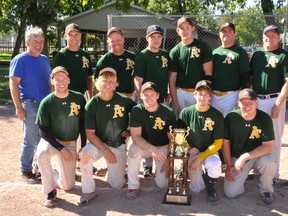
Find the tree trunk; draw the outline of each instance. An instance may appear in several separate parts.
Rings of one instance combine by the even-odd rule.
[[[23,37],[25,33],[26,23],[25,21],[20,21],[20,25],[18,29],[18,32],[16,40],[13,51],[12,55],[12,59],[18,54],[19,54],[22,42],[24,37]],[[24,40],[25,42],[25,39]]]
[[[264,15],[272,15],[270,16],[265,16],[266,25],[268,26],[269,25],[276,25],[275,16],[274,18],[273,13],[274,5],[273,0],[261,0],[261,4],[262,10]]]

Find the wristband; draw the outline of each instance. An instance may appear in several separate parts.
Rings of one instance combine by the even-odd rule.
[[[204,79],[209,81],[212,82],[213,80],[213,76],[209,75],[204,75]]]

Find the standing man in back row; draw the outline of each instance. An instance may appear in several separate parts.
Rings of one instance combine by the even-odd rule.
[[[250,68],[248,56],[246,52],[243,48],[236,44],[234,40],[236,35],[235,31],[235,27],[233,23],[225,22],[220,27],[219,35],[222,45],[213,51],[213,68],[214,66],[213,75],[213,95],[211,102],[212,106],[222,112],[224,116],[234,109],[237,104],[238,95],[240,89],[247,88],[251,86],[250,75]]]
[[[86,95],[86,99],[92,98],[93,94],[93,74],[90,57],[88,53],[81,49],[80,50],[81,38],[81,33],[80,26],[74,23],[70,23],[72,24],[67,25],[65,31],[64,37],[67,42],[67,46],[58,52],[53,59],[52,66],[54,68],[57,66],[63,66],[69,71],[70,81],[69,89],[79,92],[84,95],[88,89],[88,98]]]
[[[182,109],[188,106],[192,105],[196,103],[193,92],[195,91],[195,87],[197,82],[204,79],[212,83],[212,74],[213,70],[212,53],[211,49],[207,43],[197,39],[193,37],[193,34],[196,30],[196,26],[190,17],[184,16],[179,19],[177,23],[177,27],[176,31],[181,38],[181,42],[174,47],[170,52],[170,56],[172,60],[171,65],[171,71],[169,77],[169,87],[175,114],[178,115]]]
[[[119,28],[115,27],[111,27],[107,33],[107,41],[108,45],[112,50],[108,52],[99,59],[96,66],[95,79],[98,78],[100,72],[103,68],[108,67],[113,68],[117,73],[117,80],[119,84],[116,88],[116,91],[129,97],[135,101],[134,86],[133,78],[132,76],[132,72],[134,68],[134,61],[136,56],[134,53],[124,49],[124,45],[125,41],[124,36],[122,32]]]
[[[147,27],[146,38],[148,44],[147,48],[143,50],[137,55],[135,63],[135,67],[133,73],[136,93],[138,102],[142,102],[140,95],[142,84],[148,81],[155,83],[158,87],[160,92],[160,96],[158,102],[168,104],[170,103],[170,98],[168,92],[169,62],[169,53],[165,50],[161,49],[161,46],[163,38],[163,30],[160,26],[156,25],[152,25]]]
[[[23,179],[28,183],[32,184],[37,182],[36,179],[35,173],[32,173],[32,165],[35,151],[39,141],[40,141],[39,127],[35,123],[37,111],[40,103],[43,98],[51,92],[51,89],[49,83],[49,78],[51,70],[49,59],[45,56],[41,54],[44,46],[44,34],[41,28],[37,27],[34,27],[25,32],[25,42],[27,47],[27,51],[20,54],[13,58],[14,59],[10,62],[9,77],[9,83],[11,94],[16,110],[16,114],[20,121],[23,121],[24,140],[23,141],[21,153],[21,170]]]
[[[257,95],[259,103],[258,109],[265,111],[272,117],[275,136],[275,141],[273,147],[272,153],[277,164],[277,170],[273,180],[275,184],[279,183],[279,170],[281,146],[282,145],[281,140],[284,130],[285,122],[286,99],[288,95],[288,52],[279,47],[280,37],[280,32],[277,26],[269,25],[263,31],[263,49],[255,52],[252,57],[251,61],[250,61],[252,73],[252,83],[253,89]]]

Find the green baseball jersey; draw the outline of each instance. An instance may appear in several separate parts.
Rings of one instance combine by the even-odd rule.
[[[173,111],[169,108],[161,104],[159,104],[158,110],[154,112],[148,112],[145,108],[143,103],[140,103],[132,109],[130,117],[130,127],[142,127],[142,137],[150,143],[155,146],[164,146],[169,144],[169,139],[166,132],[170,132],[169,127],[171,124],[174,129],[177,123],[176,121],[176,117]]]
[[[258,94],[268,94],[280,92],[285,82],[284,79],[288,77],[288,52],[283,49],[279,48],[276,50],[271,52],[269,51],[264,51],[263,49],[254,53],[250,61],[252,73],[252,82],[253,90]]]
[[[146,48],[146,49],[142,50],[136,57],[135,63],[135,67],[133,72],[133,76],[137,76],[143,78],[143,84],[148,81],[154,82],[157,86],[159,90],[160,94],[159,102],[163,102],[167,97],[167,96],[169,69],[170,60],[168,52],[164,50],[160,49],[159,52],[155,53],[152,52]]]
[[[240,157],[244,153],[249,152],[253,150],[259,146],[264,142],[274,140],[274,136],[273,125],[271,117],[266,113],[258,109],[256,116],[253,120],[247,121],[243,119],[241,112],[242,111],[238,109],[231,112],[226,116],[225,121],[225,139],[230,140],[231,150],[231,156],[236,158]]]
[[[195,88],[197,82],[204,79],[204,73],[203,64],[213,60],[212,52],[210,46],[206,42],[196,39],[194,39],[192,43],[188,45],[183,45],[181,42],[174,47],[170,52],[170,56],[172,61],[171,64],[171,71],[177,72],[176,86],[182,88]]]
[[[105,101],[100,98],[98,94],[93,97],[90,101],[88,101],[85,107],[85,128],[88,129],[95,130],[95,135],[103,141],[107,145],[115,148],[125,143],[125,138],[121,136],[121,133],[126,130],[127,130],[129,121],[129,114],[133,106],[137,105],[133,100],[125,96],[115,92],[111,100]]]
[[[245,73],[250,72],[250,68],[249,61],[247,53],[243,48],[236,44],[231,47],[227,48],[223,48],[223,46],[219,47],[213,51],[213,90],[224,92],[225,91],[235,91],[240,89],[241,85],[241,75]]]
[[[37,114],[36,120],[36,124],[48,127],[52,135],[57,139],[67,141],[77,140],[80,130],[80,121],[83,121],[84,117],[85,105],[86,101],[82,94],[78,92],[73,91],[69,90],[69,95],[65,98],[59,98],[55,96],[54,92],[51,93],[42,100],[39,107]]]
[[[84,94],[87,89],[88,89],[88,85],[87,78],[93,74],[90,57],[88,53],[81,49],[77,51],[71,51],[69,50],[65,47],[58,52],[53,59],[52,66],[53,69],[57,66],[62,66],[66,68],[68,70],[70,79],[69,89],[80,92],[80,93]]]
[[[189,135],[187,136],[187,140],[188,144],[192,147],[196,147],[200,152],[204,152],[215,140],[224,138],[224,118],[221,112],[211,106],[207,111],[203,112],[198,111],[194,105],[192,105],[183,109],[179,115],[179,126],[185,128],[190,127]]]
[[[117,92],[126,93],[130,93],[134,92],[134,83],[132,75],[132,72],[134,68],[135,54],[129,51],[125,50],[124,51],[123,55],[119,56],[115,55],[111,52],[109,52],[102,56],[98,61],[96,66],[95,77],[96,78],[98,77],[100,70],[106,67],[110,67],[116,70],[117,74],[117,80],[119,84],[119,85],[116,89]]]

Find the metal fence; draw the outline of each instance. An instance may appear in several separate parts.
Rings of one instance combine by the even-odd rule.
[[[219,28],[221,24],[227,21],[234,23],[236,27],[236,42],[247,50],[247,52],[253,53],[257,49],[262,46],[262,32],[268,20],[273,18],[277,26],[280,28],[281,32],[285,31],[284,24],[287,24],[287,17],[284,13],[277,15],[270,16],[256,15],[204,15],[194,15],[190,17],[197,23],[197,32],[195,32],[195,37],[205,41],[214,49],[220,46],[219,33]],[[169,15],[149,15],[145,14],[123,15],[113,15],[107,15],[108,27],[117,26],[122,30],[125,36],[125,48],[138,53],[147,46],[147,42],[145,38],[147,26],[155,24],[160,25],[164,30],[162,48],[169,51],[180,41],[180,37],[176,34],[176,27],[177,19],[182,15],[167,16]],[[0,65],[0,103],[4,103],[11,102],[11,98],[8,83],[8,65]],[[104,32],[101,38],[103,44],[106,44],[106,35]],[[93,63],[98,59],[102,55],[97,55]],[[101,54],[105,53],[107,51],[103,51]]]

